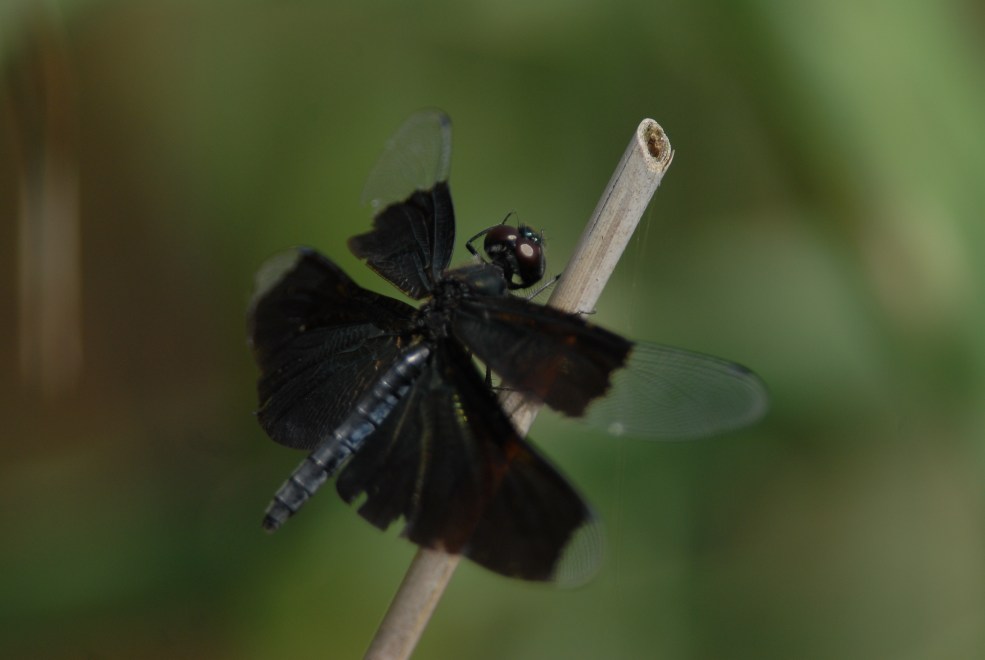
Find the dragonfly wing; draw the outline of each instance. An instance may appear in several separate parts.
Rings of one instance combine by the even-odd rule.
[[[386,149],[371,173],[364,192],[364,200],[372,203],[375,213],[372,231],[350,238],[349,246],[354,255],[365,260],[372,269],[413,298],[419,299],[427,295],[449,265],[454,245],[455,226],[454,214],[448,182],[451,145],[451,127],[449,118],[441,111],[429,110],[417,113],[404,122],[388,143]]]
[[[520,437],[466,353],[455,342],[442,341],[433,360],[398,407],[341,472],[336,487],[348,503],[366,493],[359,514],[382,529],[401,516],[407,521],[403,534],[420,546],[464,555],[497,573],[529,580],[579,581],[591,574],[601,561],[600,535],[594,532],[592,513],[579,494],[530,444]]]
[[[363,289],[350,280],[338,266],[312,249],[300,248],[273,257],[259,270],[256,288],[248,315],[248,336],[261,373],[258,383],[259,406],[258,419],[265,430],[277,442],[293,448],[311,449],[348,415],[355,402],[395,360],[399,352],[393,333],[408,327],[415,309],[402,302]]]
[[[589,407],[584,420],[587,424],[614,434],[656,439],[689,439],[709,436],[749,425],[761,418],[768,409],[769,397],[765,384],[756,374],[744,366],[715,357],[672,347],[648,343],[638,343],[633,346],[626,368],[614,373],[612,388],[607,396],[596,401]]]

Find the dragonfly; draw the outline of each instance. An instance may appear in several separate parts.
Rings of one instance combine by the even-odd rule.
[[[412,114],[393,135],[367,181],[363,197],[375,210],[371,229],[348,240],[349,250],[416,305],[359,287],[334,261],[310,247],[298,247],[275,256],[259,269],[248,315],[248,337],[259,371],[257,417],[262,428],[276,443],[309,453],[277,491],[265,513],[262,526],[270,532],[279,528],[334,475],[337,492],[347,504],[361,499],[358,514],[382,530],[403,519],[402,535],[418,546],[461,555],[500,575],[534,581],[576,582],[595,572],[601,560],[597,517],[579,492],[529,440],[520,435],[501,405],[488,373],[496,374],[499,388],[517,390],[557,411],[613,433],[652,438],[687,438],[711,435],[751,424],[764,414],[769,401],[764,383],[753,371],[732,362],[678,348],[628,340],[577,315],[541,305],[519,293],[542,281],[546,268],[542,234],[525,225],[498,224],[473,236],[467,244],[473,262],[450,268],[456,228],[450,188],[451,122],[439,109]]]

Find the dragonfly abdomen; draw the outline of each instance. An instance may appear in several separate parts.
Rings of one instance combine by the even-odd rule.
[[[263,528],[269,532],[275,531],[289,518],[297,512],[340,467],[351,455],[360,449],[368,436],[372,434],[393,410],[409,389],[411,384],[421,373],[432,350],[426,344],[418,344],[405,351],[364,396],[360,398],[349,415],[303,460],[275,494],[265,513]]]

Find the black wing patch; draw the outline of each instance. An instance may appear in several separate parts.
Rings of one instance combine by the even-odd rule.
[[[311,449],[349,414],[356,399],[371,386],[396,358],[400,349],[392,335],[406,329],[415,310],[405,303],[362,289],[330,260],[310,248],[301,248],[278,255],[267,262],[258,273],[257,286],[248,316],[248,335],[261,373],[258,383],[259,404],[258,419],[263,428],[278,443],[294,448]]]
[[[507,576],[533,580],[556,579],[561,559],[577,531],[592,520],[591,512],[578,493],[535,449],[520,437],[465,352],[452,341],[442,341],[432,361],[403,400],[338,477],[337,490],[347,503],[366,493],[359,514],[383,530],[401,515],[407,523],[402,533],[419,546],[462,554],[491,570]],[[599,563],[599,552],[587,560],[590,569]]]
[[[388,206],[375,216],[372,231],[349,238],[348,246],[354,255],[365,260],[373,270],[414,299],[420,299],[428,295],[450,262],[454,241],[454,215],[448,182],[439,182],[428,190],[417,190],[406,200]]]
[[[527,393],[566,415],[581,416],[591,401],[605,393],[609,386],[611,373],[624,365],[633,343],[620,336],[584,321],[581,317],[511,296],[487,297],[477,301],[463,301],[456,312],[452,323],[455,335],[480,359],[502,378],[505,385]]]

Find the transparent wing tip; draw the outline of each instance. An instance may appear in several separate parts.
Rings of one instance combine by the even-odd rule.
[[[591,581],[599,573],[605,554],[605,531],[600,519],[593,514],[586,523],[576,530],[564,550],[551,577],[551,581],[561,587],[570,588],[582,586]]]
[[[593,403],[588,410],[585,422],[614,436],[628,436],[665,440],[697,439],[731,431],[753,424],[765,415],[769,407],[769,394],[764,381],[754,372],[745,366],[718,358],[677,348],[638,342],[626,368],[616,373],[608,395]]]
[[[367,179],[361,198],[361,203],[370,205],[375,213],[390,204],[404,200],[416,190],[428,190],[437,182],[447,180],[450,167],[451,147],[451,119],[441,110],[430,108],[416,112],[403,122],[386,143],[384,150]]]

